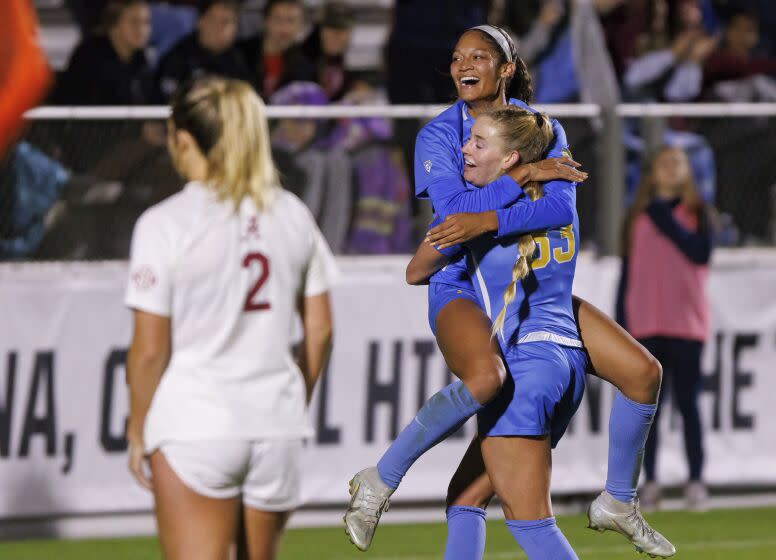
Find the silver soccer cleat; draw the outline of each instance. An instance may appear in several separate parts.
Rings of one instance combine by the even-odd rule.
[[[642,552],[654,557],[669,557],[674,555],[676,551],[675,547],[662,535],[650,527],[640,512],[638,499],[628,503],[620,502],[604,490],[590,505],[587,512],[589,521],[588,528],[602,532],[609,530],[621,533],[635,546],[637,552]]]
[[[395,490],[385,484],[380,477],[376,467],[369,467],[356,474],[349,483],[350,502],[344,518],[346,532],[352,542],[359,550],[366,551],[370,546],[382,513],[388,510],[390,497]]]

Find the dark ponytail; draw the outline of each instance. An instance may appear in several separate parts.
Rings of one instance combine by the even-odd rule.
[[[509,90],[510,83],[507,84],[507,91],[508,97],[513,97],[529,105],[533,100],[533,90],[532,79],[525,63],[518,55],[515,59],[515,73]]]

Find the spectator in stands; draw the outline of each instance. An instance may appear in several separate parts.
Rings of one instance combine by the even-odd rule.
[[[651,0],[627,0],[602,15],[601,19],[605,34],[607,44],[617,76],[621,78],[632,60],[637,54],[637,44],[641,36],[649,30],[649,22],[655,21],[651,14]]]
[[[535,11],[536,15],[531,26],[519,26],[525,31],[519,38],[521,57],[531,69],[531,73],[535,81],[535,98],[537,102],[544,103],[581,101],[609,105],[619,102],[619,90],[599,19],[599,14],[612,8],[624,0],[541,0]],[[499,12],[499,16],[506,24],[519,25],[514,19],[515,13],[529,14],[526,6],[506,7]]]
[[[352,175],[352,163],[346,150],[341,147],[328,145],[325,139],[331,130],[326,121],[314,119],[298,119],[290,118],[277,121],[271,135],[273,154],[282,176],[287,178],[301,174],[304,179],[294,185],[296,194],[305,202],[318,223],[324,236],[334,252],[339,253],[343,251],[350,222],[353,198]],[[320,86],[312,82],[294,82],[279,89],[270,99],[271,104],[288,105],[309,105],[320,106],[328,104],[328,98]]]
[[[152,28],[149,43],[158,58],[167,52],[171,46],[194,28],[196,12],[195,7],[187,4],[196,4],[197,0],[169,0],[162,2],[152,0],[150,5],[151,11]],[[78,25],[82,37],[88,36],[95,32],[101,22],[101,15],[110,0],[64,0],[74,20]]]
[[[704,88],[705,96],[728,101],[776,101],[776,82],[772,78],[776,73],[776,58],[761,58],[754,55],[755,48],[759,41],[759,20],[754,12],[740,12],[732,16],[725,27],[722,41],[719,47],[706,61],[704,68]]]
[[[771,0],[710,0],[715,16],[722,21],[728,21],[734,15],[743,11],[749,11],[757,14],[760,24],[759,42],[756,51],[759,56],[776,56],[776,3]]]
[[[304,6],[301,0],[268,0],[264,8],[264,31],[238,43],[252,75],[252,81],[261,96],[268,99],[277,89],[293,81],[315,81],[316,77],[313,65],[304,55],[297,42],[303,32],[304,22]]]
[[[773,186],[776,182],[776,172],[769,149],[776,141],[776,130],[772,118],[738,118],[734,119],[703,119],[698,125],[700,130],[713,146],[717,161],[719,190],[716,200],[722,210],[731,214],[735,223],[741,231],[743,243],[759,243],[772,237],[774,215],[772,201]],[[776,101],[776,58],[763,58],[755,55],[759,37],[758,18],[751,12],[738,12],[733,14],[725,26],[719,47],[707,60],[704,66],[704,86],[703,99],[736,102]],[[747,184],[747,196],[741,196],[737,186]],[[748,164],[742,168],[737,164],[745,160]]]
[[[637,40],[637,56],[629,63],[623,79],[623,95],[628,101],[649,102],[685,102],[694,100],[700,95],[702,83],[702,64],[716,46],[718,38],[707,33],[703,26],[703,18],[700,0],[678,0],[670,4],[667,0],[656,0],[650,4],[648,27]],[[698,193],[704,201],[710,202],[714,200],[716,187],[716,171],[713,151],[704,137],[689,130],[688,122],[672,118],[662,132],[662,143],[683,149],[689,158]],[[644,131],[646,120],[635,119],[626,123],[627,183],[629,194],[636,189],[645,152],[653,149],[638,133]]]
[[[684,102],[696,99],[701,93],[703,71],[701,67],[717,45],[718,37],[706,33],[702,25],[702,14],[699,0],[683,0],[670,6],[666,0],[657,0],[651,5],[652,19],[650,28],[639,40],[639,55],[629,64],[624,77],[624,94],[628,99],[636,101],[655,101]]]
[[[686,497],[689,508],[702,509],[708,496],[702,480],[703,458],[703,438],[698,399],[701,383],[701,353],[709,332],[709,311],[706,290],[706,281],[712,246],[712,210],[701,201],[696,192],[686,154],[679,149],[664,146],[652,159],[646,169],[624,226],[623,265],[617,303],[618,319],[662,364],[667,381],[664,385],[654,423],[647,442],[644,461],[647,483],[640,495],[643,505],[655,507],[660,497],[660,490],[656,480],[656,456],[659,416],[666,394],[673,393],[673,402],[679,409],[683,419],[685,449],[689,466],[689,481],[686,487]]]
[[[100,27],[97,33],[86,37],[80,42],[71,56],[67,68],[57,84],[52,98],[55,103],[69,105],[135,105],[150,104],[153,97],[153,77],[145,52],[150,33],[150,12],[147,0],[110,0],[103,13]]]
[[[80,181],[90,185],[99,193],[110,193],[82,200],[71,200],[55,225],[49,229],[41,242],[40,254],[52,258],[126,258],[132,224],[144,209],[176,191],[180,183],[171,167],[166,151],[166,136],[163,121],[117,120],[96,123],[83,120],[66,122],[57,133],[57,150],[66,167],[77,174]],[[76,49],[54,95],[55,101],[61,104],[88,105],[152,105],[155,101],[153,75],[144,52],[150,34],[150,10],[146,0],[110,0],[106,6],[98,32],[82,41]]]
[[[323,10],[322,17],[303,44],[302,49],[306,57],[314,64],[316,75],[316,81],[323,89],[330,100],[335,101],[341,99],[350,88],[353,82],[353,75],[345,69],[345,56],[349,46],[352,33],[353,16],[351,8],[344,2],[335,0],[325,3]]]
[[[235,46],[239,5],[237,0],[202,0],[199,5],[199,14],[195,31],[182,40],[160,61],[157,72],[158,87],[163,100],[168,101],[182,83],[192,78],[198,78],[209,74],[249,81],[251,76],[242,54]]]

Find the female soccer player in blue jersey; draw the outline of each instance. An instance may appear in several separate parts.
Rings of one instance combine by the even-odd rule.
[[[497,336],[510,374],[498,396],[477,414],[480,447],[489,482],[501,498],[508,528],[530,559],[577,559],[576,555],[555,523],[550,502],[551,451],[561,438],[583,395],[587,360],[579,338],[573,312],[571,291],[577,258],[578,219],[574,210],[569,224],[540,233],[500,239],[481,237],[471,242],[465,261],[480,304],[494,321],[493,334]],[[463,148],[466,181],[475,185],[483,185],[497,178],[519,161],[530,162],[539,158],[546,149],[552,136],[551,125],[543,115],[512,107],[506,107],[485,112],[474,124],[470,138]],[[482,555],[455,530],[454,542],[448,543],[447,557],[459,560],[476,560]],[[522,187],[528,198],[534,200],[542,195],[541,183],[529,182]],[[566,186],[569,196],[574,200],[574,186]]]
[[[507,104],[505,92],[514,76],[522,99],[509,101],[526,109],[530,97],[530,78],[508,35],[494,26],[480,26],[465,33],[457,43],[450,68],[460,99],[420,131],[416,148],[416,187],[418,196],[430,198],[440,219],[459,212],[486,212],[478,216],[457,216],[467,239],[490,229],[503,236],[520,232],[564,226],[572,221],[573,200],[562,182],[549,182],[545,188],[545,197],[531,204],[515,203],[522,193],[518,181],[543,180],[542,165],[518,166],[496,181],[479,189],[469,189],[462,177],[464,166],[461,147],[468,140],[474,119],[484,111]],[[375,467],[360,472],[351,483],[351,504],[345,519],[349,536],[359,548],[367,549],[386,503],[413,462],[424,452],[447,436],[498,394],[506,374],[498,346],[490,337],[490,320],[479,304],[460,256],[430,278],[428,315],[449,368],[461,379],[432,396]],[[597,374],[619,388],[610,418],[609,466],[606,489],[590,507],[592,527],[618,530],[648,553],[666,556],[674,547],[646,526],[635,500],[637,478],[643,447],[655,409],[661,374],[658,362],[604,314],[580,300],[578,312],[579,331]],[[468,507],[465,524],[484,532],[484,511],[476,507]],[[450,496],[449,516],[461,517],[455,506],[470,506],[467,493]],[[549,153],[557,157],[566,146],[562,129],[554,126],[556,139]],[[573,181],[585,178],[571,167],[564,178]]]

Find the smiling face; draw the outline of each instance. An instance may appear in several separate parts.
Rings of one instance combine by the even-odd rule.
[[[508,150],[498,133],[498,129],[494,122],[487,116],[482,116],[473,125],[470,138],[462,148],[464,159],[464,179],[471,184],[481,187],[495,180],[512,167],[519,162],[519,153],[514,150]]]
[[[506,79],[514,73],[514,64],[501,64],[498,53],[494,51],[491,45],[484,39],[480,31],[470,31],[463,34],[456,45],[452,58],[450,70],[459,98],[469,104],[485,100],[494,100],[502,96]]]

